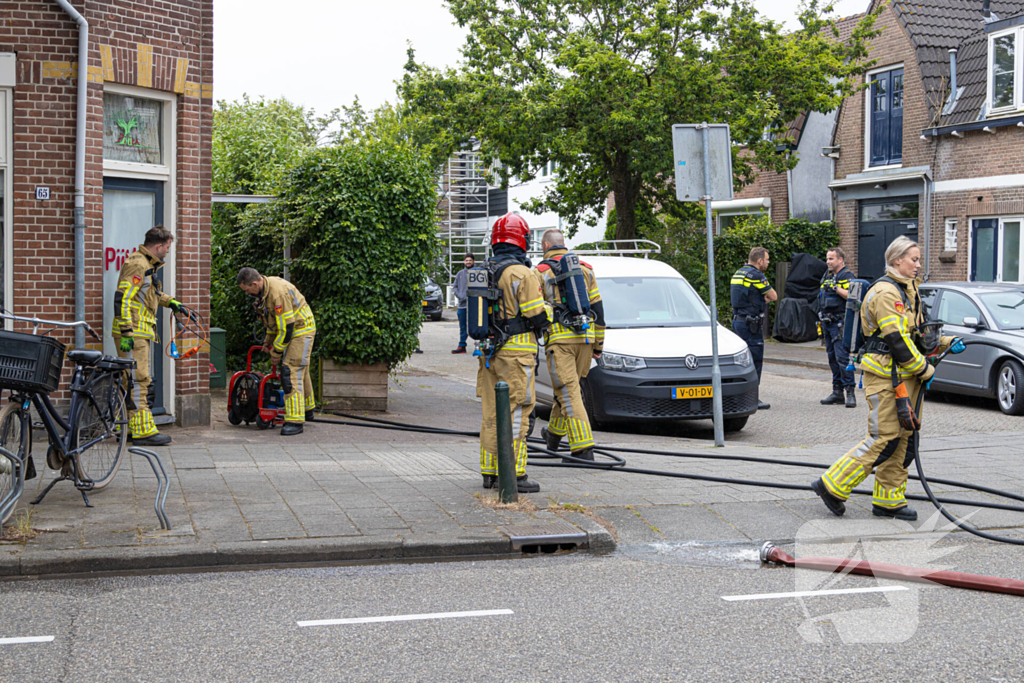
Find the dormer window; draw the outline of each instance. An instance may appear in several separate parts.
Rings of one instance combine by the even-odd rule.
[[[1024,68],[1021,49],[1024,44],[1024,27],[1018,26],[1011,29],[995,33],[989,36],[988,47],[988,93],[989,111],[994,114],[1009,113],[1024,109],[1024,84],[1021,79]]]

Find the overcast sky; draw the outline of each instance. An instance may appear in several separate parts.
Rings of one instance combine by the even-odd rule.
[[[456,26],[441,0],[294,0],[215,0],[215,98],[233,100],[242,96],[275,98],[282,96],[322,113],[352,102],[356,95],[368,109],[394,99],[394,81],[400,78],[406,58],[406,41],[412,41],[419,61],[435,66],[456,66],[464,33]],[[775,20],[793,24],[801,0],[753,0],[760,11]],[[836,0],[836,16],[846,16],[864,11],[868,0]]]

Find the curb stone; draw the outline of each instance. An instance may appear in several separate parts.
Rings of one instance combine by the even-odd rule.
[[[609,531],[588,516],[578,512],[572,511],[567,511],[564,515],[571,523],[585,531],[588,536],[588,549],[594,551],[614,550],[617,546],[616,542]]]
[[[98,572],[217,568],[258,565],[464,557],[469,556],[514,556],[510,539],[503,535],[478,535],[450,538],[355,537],[331,539],[305,539],[231,542],[177,546],[116,547],[68,550],[30,550],[0,554],[0,577],[88,574]],[[578,527],[587,533],[589,550],[615,549],[616,545],[609,532],[585,515],[573,512],[566,515]]]

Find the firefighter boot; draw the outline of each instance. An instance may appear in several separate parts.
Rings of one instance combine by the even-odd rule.
[[[171,443],[172,437],[158,433],[147,437],[133,438],[132,439],[133,446],[163,446]]]
[[[821,399],[820,403],[823,405],[831,405],[842,404],[844,401],[843,389],[841,385],[834,385],[832,393],[828,397]]]
[[[906,506],[895,508],[888,508],[872,504],[872,512],[874,516],[892,518],[904,521],[916,521],[918,518],[916,511]]]
[[[498,486],[497,480],[497,476],[487,474],[483,474],[483,488],[488,489],[492,489]]]
[[[283,436],[290,436],[303,433],[303,423],[299,422],[286,422],[282,427],[280,433]]]
[[[562,436],[552,433],[548,428],[542,428],[541,436],[545,439],[547,449],[551,451],[557,451],[561,442]]]
[[[846,388],[846,393],[845,406],[848,408],[855,408],[857,405],[855,394],[855,388],[852,386]]]
[[[528,480],[528,475],[523,475],[518,477],[517,478],[517,493],[535,493],[540,491],[540,484]]]
[[[825,486],[822,480],[819,478],[814,480],[811,485],[812,490],[818,495],[832,513],[837,516],[842,516],[845,512],[845,503],[841,499],[837,498],[830,493]]]
[[[570,452],[571,457],[577,460],[581,460],[593,462],[594,460],[593,447],[589,447],[579,450]],[[571,460],[563,456],[562,458],[562,462],[567,463],[574,463],[576,460]]]

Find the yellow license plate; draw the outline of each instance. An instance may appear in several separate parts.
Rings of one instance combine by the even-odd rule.
[[[700,386],[696,387],[677,387],[673,388],[673,399],[692,399],[711,398],[713,395],[713,390],[711,386]]]
[[[424,300],[422,302],[422,306],[426,307],[427,306],[429,305],[428,301]]]

